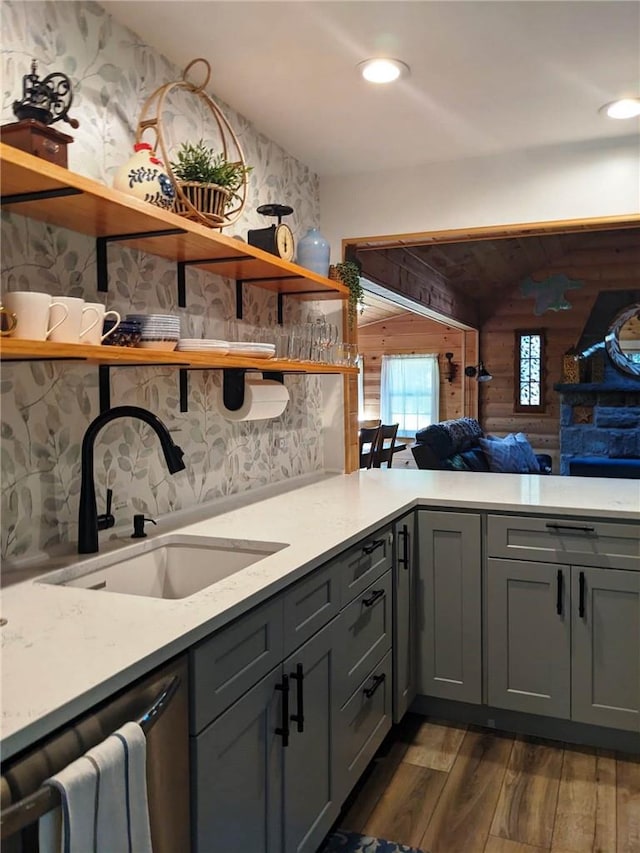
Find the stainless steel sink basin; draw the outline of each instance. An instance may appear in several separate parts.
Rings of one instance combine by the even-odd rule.
[[[101,555],[43,578],[40,582],[69,587],[166,599],[182,599],[218,582],[288,546],[282,543],[236,540],[174,534],[165,537],[144,543],[135,553]]]

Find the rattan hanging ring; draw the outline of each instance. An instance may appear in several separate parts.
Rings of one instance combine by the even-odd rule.
[[[156,89],[143,105],[136,133],[136,141],[140,142],[144,133],[151,128],[156,134],[155,148],[159,146],[166,170],[176,189],[176,197],[174,210],[177,214],[210,227],[221,229],[235,223],[241,215],[246,203],[248,175],[243,171],[242,183],[236,192],[232,192],[227,188],[215,185],[181,181],[176,178],[172,170],[165,136],[162,126],[162,115],[167,97],[172,91],[183,90],[193,94],[202,102],[214,118],[220,138],[221,152],[225,161],[229,161],[229,151],[233,150],[235,158],[232,162],[244,168],[246,164],[239,141],[225,116],[205,90],[211,75],[211,67],[208,61],[202,58],[196,58],[187,65],[180,80],[168,83]],[[188,79],[189,72],[197,63],[203,63],[206,70],[205,81],[198,85]],[[232,197],[236,204],[230,209],[226,209]]]

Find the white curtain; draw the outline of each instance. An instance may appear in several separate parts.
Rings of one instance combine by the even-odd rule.
[[[416,431],[439,421],[439,371],[437,354],[413,354],[411,355],[383,355],[381,371],[381,416],[383,424],[399,423],[398,436],[414,437]]]

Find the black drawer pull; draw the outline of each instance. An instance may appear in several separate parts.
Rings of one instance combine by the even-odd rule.
[[[385,543],[385,539],[378,539],[380,540],[375,540],[371,543],[369,545],[363,546],[362,550],[364,554],[369,555],[375,551],[378,547],[383,547]]]
[[[371,607],[374,603],[385,595],[385,590],[380,589],[372,591],[372,592],[368,598],[362,599],[362,604],[366,607]]]
[[[367,688],[364,688],[363,692],[366,698],[371,698],[375,693],[379,687],[385,680],[385,675],[383,672],[382,674],[373,676],[373,682],[371,686]]]
[[[291,679],[295,680],[297,684],[296,698],[297,704],[297,713],[290,716],[290,720],[297,723],[297,731],[301,733],[304,729],[304,676],[302,664],[297,664],[295,673],[290,674]]]
[[[585,575],[583,571],[579,572],[579,614],[580,618],[585,618]]]
[[[403,550],[402,557],[399,557],[398,561],[402,566],[404,570],[409,570],[409,533],[407,524],[403,524],[402,528],[399,532],[403,539]]]
[[[595,528],[590,526],[577,526],[553,523],[546,523],[546,528],[553,530],[563,530],[584,533],[595,533]]]
[[[289,676],[283,674],[282,684],[277,684],[275,689],[282,692],[283,696],[282,701],[282,711],[281,715],[282,723],[281,727],[275,728],[275,733],[282,736],[282,743],[283,747],[287,747],[289,743],[289,736],[290,732],[288,722],[289,724]]]
[[[563,573],[561,569],[557,569],[557,596],[556,607],[557,615],[561,616],[563,611]]]

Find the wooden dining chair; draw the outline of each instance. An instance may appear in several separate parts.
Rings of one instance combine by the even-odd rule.
[[[374,459],[374,453],[379,441],[380,426],[376,427],[364,427],[359,430],[359,456],[360,462],[359,467],[368,469],[372,467]]]
[[[390,425],[381,425],[379,429],[378,441],[373,451],[373,467],[379,468],[383,462],[387,462],[387,467],[392,468],[395,441],[399,425],[398,423]]]

